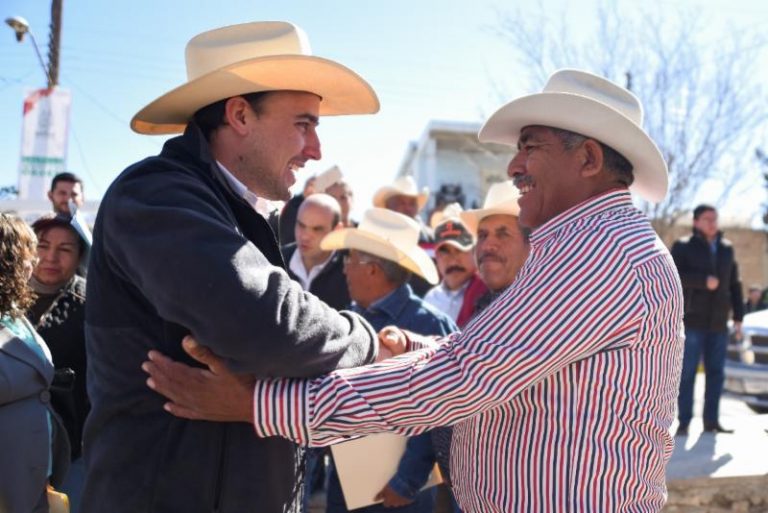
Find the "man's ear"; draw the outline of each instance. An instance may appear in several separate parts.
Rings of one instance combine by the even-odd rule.
[[[604,160],[602,148],[598,142],[592,139],[587,139],[580,148],[578,157],[582,159],[580,172],[583,177],[592,177],[598,175],[603,168],[603,162]]]
[[[53,202],[53,195],[52,191],[49,190],[47,193],[47,196],[50,201]]]
[[[225,106],[224,117],[227,125],[229,125],[238,135],[245,135],[248,131],[247,125],[249,117],[253,115],[253,113],[249,103],[242,96],[236,96],[226,100]]]
[[[332,229],[331,231],[335,231],[344,228],[344,226],[340,220]]]

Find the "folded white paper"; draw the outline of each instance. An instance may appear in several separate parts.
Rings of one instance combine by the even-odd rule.
[[[395,474],[400,460],[406,448],[407,437],[389,433],[382,433],[368,436],[331,446],[332,453],[347,507],[350,510],[371,505],[382,501],[373,499],[384,487]],[[424,488],[436,485],[443,481],[436,465]]]

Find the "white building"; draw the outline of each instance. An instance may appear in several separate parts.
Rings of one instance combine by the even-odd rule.
[[[477,138],[481,123],[450,121],[430,121],[418,141],[410,142],[398,172],[398,176],[412,175],[420,188],[427,187],[430,191],[430,200],[425,210],[428,218],[431,211],[442,202],[447,203],[458,201],[466,209],[481,207],[486,193],[491,184],[507,179],[506,170],[508,164],[515,152],[511,147],[497,144],[481,144]]]

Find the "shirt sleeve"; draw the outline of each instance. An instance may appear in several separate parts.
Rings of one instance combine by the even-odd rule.
[[[629,346],[636,340],[648,308],[636,271],[610,241],[583,250],[584,240],[561,240],[566,247],[581,248],[564,254],[531,256],[513,285],[461,332],[444,338],[437,347],[405,354],[372,366],[337,371],[311,381],[300,380],[259,382],[255,389],[254,425],[259,436],[278,435],[313,445],[329,445],[349,434],[365,434],[384,431],[413,435],[435,427],[451,425],[506,402],[525,389],[567,366],[599,352]]]

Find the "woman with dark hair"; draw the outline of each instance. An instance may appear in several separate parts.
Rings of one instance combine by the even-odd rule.
[[[48,512],[47,484],[60,485],[68,466],[70,450],[66,432],[50,405],[50,387],[54,374],[50,353],[45,343],[24,316],[25,309],[33,303],[34,297],[28,283],[37,258],[35,236],[24,222],[13,216],[0,213],[0,477],[0,512]]]
[[[37,296],[36,300],[27,311],[27,317],[50,348],[56,373],[52,405],[61,416],[70,438],[73,463],[67,480],[61,489],[69,494],[75,512],[78,506],[84,475],[81,457],[81,446],[82,430],[89,406],[86,390],[86,357],[84,332],[85,282],[76,272],[87,250],[87,244],[72,225],[70,216],[61,214],[48,214],[35,221],[31,226],[37,237],[37,255],[40,259],[34,269],[30,283]]]

